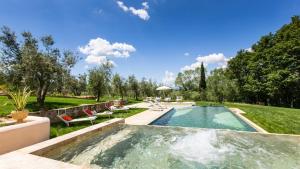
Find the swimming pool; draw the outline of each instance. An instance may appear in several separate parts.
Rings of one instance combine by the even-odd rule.
[[[195,106],[191,107],[177,109],[173,109],[158,119],[151,123],[151,125],[176,126],[188,127],[207,128],[224,129],[228,129],[242,131],[250,131],[254,132],[256,130],[236,116],[228,109],[224,107],[218,106]]]
[[[218,130],[194,128],[172,127],[146,126],[133,126],[121,125],[103,133],[95,133],[86,137],[82,137],[74,142],[70,142],[59,147],[53,148],[42,156],[58,160],[93,169],[108,168],[118,168],[126,169],[139,168],[148,169],[165,168],[180,169],[184,168],[189,169],[201,169],[212,168],[216,169],[227,168],[235,169],[239,168],[256,169],[283,169],[297,169],[300,165],[300,137],[264,134],[247,132],[238,132],[227,130]]]

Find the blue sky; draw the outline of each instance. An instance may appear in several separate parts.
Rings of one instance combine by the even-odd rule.
[[[1,2],[0,11],[0,26],[7,25],[18,33],[27,30],[31,31],[34,35],[39,36],[50,34],[55,38],[56,46],[62,49],[70,49],[78,52],[83,59],[77,64],[71,73],[76,74],[86,72],[90,68],[108,59],[116,64],[114,71],[124,76],[134,74],[139,78],[143,77],[152,78],[160,83],[168,70],[166,81],[172,81],[177,73],[183,69],[189,69],[198,66],[201,61],[205,62],[210,70],[216,67],[226,66],[226,61],[235,55],[238,50],[248,48],[263,35],[277,30],[284,24],[289,22],[291,16],[300,14],[300,0],[294,0],[166,0],[50,0],[46,1],[38,0],[9,0]]]

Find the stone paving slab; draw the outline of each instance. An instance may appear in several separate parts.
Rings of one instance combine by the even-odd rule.
[[[125,124],[136,125],[147,125],[165,114],[174,108],[181,108],[194,105],[196,103],[192,102],[164,102],[160,103],[165,107],[163,110],[156,110],[152,107],[151,107],[149,103],[148,103],[142,102],[144,103],[140,103],[132,105],[129,107],[136,108],[147,108],[149,109],[143,112],[127,118],[125,120]]]
[[[147,125],[149,124],[156,119],[160,117],[168,112],[174,108],[172,106],[161,111],[155,111],[150,109],[143,112],[127,118],[125,120],[125,124],[136,125]]]
[[[14,152],[3,155],[0,156],[0,168],[3,169],[87,169],[80,166],[78,166],[71,164],[58,161],[47,158],[42,157],[33,155],[31,154],[26,154],[17,152]]]

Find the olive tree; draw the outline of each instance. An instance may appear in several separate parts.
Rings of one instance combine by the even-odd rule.
[[[112,71],[112,63],[111,65],[108,61],[107,63],[101,65],[90,70],[89,71],[88,77],[89,81],[89,87],[91,91],[97,99],[97,101],[100,101],[100,97],[109,92],[106,90],[108,90],[110,83]]]
[[[48,92],[50,87],[58,78],[62,76],[63,72],[68,72],[75,64],[78,58],[73,52],[69,51],[62,52],[57,48],[54,47],[54,41],[52,36],[45,36],[41,38],[36,38],[29,32],[22,32],[22,41],[18,41],[16,34],[7,27],[3,27],[1,30],[0,40],[1,46],[1,50],[0,61],[3,66],[4,64],[3,71],[6,77],[6,81],[14,87],[29,86],[31,90],[35,91],[37,98],[38,103],[41,108],[44,106],[45,98]]]

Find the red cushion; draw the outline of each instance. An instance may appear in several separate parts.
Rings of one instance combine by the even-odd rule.
[[[69,115],[64,115],[62,118],[67,121],[69,121],[73,120],[72,117],[68,116]]]
[[[89,116],[93,116],[93,112],[91,110],[87,109],[85,111]]]

